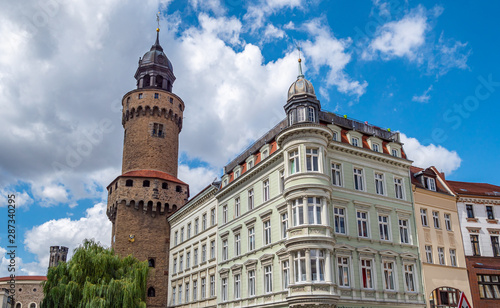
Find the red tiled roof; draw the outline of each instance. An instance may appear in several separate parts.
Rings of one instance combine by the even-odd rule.
[[[133,170],[135,171],[130,171],[123,174],[119,176],[112,181],[110,185],[106,186],[109,188],[109,186],[113,183],[120,177],[138,177],[155,178],[164,180],[181,184],[186,185],[188,185],[187,184],[173,176],[167,173],[159,171],[153,170]]]
[[[432,166],[426,169],[414,166],[410,166],[410,171],[411,183],[417,187],[424,189],[426,189],[423,184],[419,180],[419,179],[415,177],[415,174],[421,172],[425,175],[433,177],[436,177],[435,182],[436,186],[436,191],[439,192],[447,194],[451,194],[448,188],[443,185],[437,178],[438,177],[440,177],[444,181],[444,177],[438,172],[434,166]]]
[[[497,186],[485,183],[473,183],[467,182],[451,181],[447,181],[450,186],[457,194],[462,195],[475,195],[479,196],[498,197],[500,198],[500,186]]]
[[[44,276],[16,276],[15,279],[17,281],[46,281],[48,277]],[[1,279],[0,277],[0,282],[8,281],[12,278],[8,277],[2,277]]]

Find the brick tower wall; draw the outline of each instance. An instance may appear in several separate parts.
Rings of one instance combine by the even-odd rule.
[[[156,170],[165,172],[177,177],[178,157],[178,136],[182,128],[182,122],[184,107],[183,101],[173,93],[158,88],[144,89],[135,90],[128,92],[122,99],[123,113],[122,123],[125,131],[122,170],[122,174],[133,170]],[[153,136],[154,123],[163,125],[161,136]]]

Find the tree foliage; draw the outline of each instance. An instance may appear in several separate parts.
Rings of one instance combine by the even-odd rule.
[[[56,267],[50,268],[43,289],[44,297],[41,308],[119,308],[127,308],[146,307],[145,299],[148,273],[149,269],[147,262],[140,262],[132,256],[121,258],[115,254],[112,250],[104,248],[93,240],[85,240],[79,248],[75,249],[74,254],[69,263],[62,262]]]

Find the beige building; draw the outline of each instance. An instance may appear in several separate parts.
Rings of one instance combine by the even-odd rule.
[[[44,296],[43,291],[42,282],[48,279],[44,276],[16,276],[15,285],[15,304],[11,306],[6,297],[9,294],[5,291],[10,289],[10,277],[4,277],[0,278],[0,289],[1,293],[0,298],[0,308],[39,308]]]
[[[422,274],[427,307],[431,308],[438,307],[457,307],[460,293],[465,292],[467,299],[471,297],[465,258],[456,203],[456,196],[447,184],[443,174],[438,172],[434,167],[424,169],[416,167],[411,167],[411,176],[414,199],[417,230],[420,244],[419,248],[422,262]]]

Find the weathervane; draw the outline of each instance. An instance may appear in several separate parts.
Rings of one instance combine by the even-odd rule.
[[[159,11],[156,15],[157,25],[158,23],[157,32],[159,32],[160,28],[160,13]]]
[[[304,76],[302,71],[301,62],[301,49],[298,43],[297,44],[296,46],[299,54],[298,63],[299,69],[299,73],[298,78],[303,78]]]

